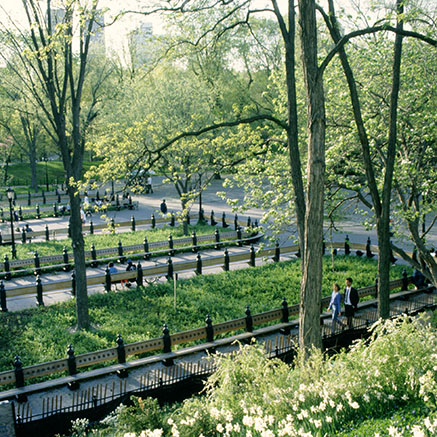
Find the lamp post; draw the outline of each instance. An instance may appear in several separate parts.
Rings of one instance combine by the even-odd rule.
[[[14,223],[13,210],[12,203],[14,199],[14,191],[11,187],[6,190],[7,197],[9,202],[10,215],[11,231],[12,252],[12,258],[15,259],[17,258],[16,251],[15,243],[14,230]]]

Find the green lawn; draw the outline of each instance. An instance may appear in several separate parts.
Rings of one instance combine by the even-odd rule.
[[[29,187],[31,183],[31,173],[29,163],[22,162],[24,163],[13,163],[9,165],[8,170],[9,186],[23,186],[14,188],[17,193],[27,193]],[[47,161],[47,172],[49,185],[58,184],[62,184],[65,180],[65,173],[62,161]],[[40,188],[45,189],[46,179],[46,162],[37,162],[37,178]],[[100,161],[84,161],[83,166],[84,172],[94,165],[99,165]]]

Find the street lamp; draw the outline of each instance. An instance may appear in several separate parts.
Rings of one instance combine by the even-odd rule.
[[[14,199],[14,191],[11,187],[6,190],[7,197],[9,202],[10,215],[11,231],[12,252],[12,258],[15,259],[17,258],[16,251],[15,243],[14,230],[14,223],[13,210],[12,203]]]

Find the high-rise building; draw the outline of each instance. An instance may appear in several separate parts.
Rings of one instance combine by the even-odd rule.
[[[128,43],[130,58],[131,65],[134,67],[145,65],[150,62],[151,56],[151,41],[153,37],[153,27],[152,23],[148,22],[142,22],[136,29],[129,33],[128,38]]]

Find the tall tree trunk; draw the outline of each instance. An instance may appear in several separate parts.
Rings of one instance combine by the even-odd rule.
[[[295,72],[296,68],[295,61],[295,9],[294,0],[289,0],[288,5],[288,29],[280,12],[276,1],[273,0],[274,11],[279,25],[285,48],[285,59],[288,113],[288,120],[287,139],[289,155],[290,172],[291,174],[294,192],[295,208],[299,245],[301,251],[302,257],[304,257],[305,247],[304,241],[305,229],[305,199],[299,148],[298,127],[296,84]]]
[[[322,76],[319,72],[317,61],[317,32],[314,0],[299,0],[302,53],[303,68],[307,98],[308,138],[307,184],[305,223],[304,258],[303,257],[304,269],[301,285],[300,314],[299,343],[301,349],[307,353],[311,347],[321,348],[320,313],[322,281],[323,214],[324,188],[325,158],[325,118],[324,95]]]
[[[381,216],[377,218],[377,227],[379,251],[378,264],[378,313],[381,318],[388,318],[390,314],[389,296],[390,250],[390,212],[392,189],[394,167],[396,151],[397,131],[397,118],[398,100],[400,85],[400,71],[402,52],[402,36],[398,32],[395,38],[393,67],[392,74],[392,85],[390,105],[390,111],[389,134],[385,169],[384,182],[382,194],[382,207]],[[397,0],[397,30],[403,30],[403,0]]]
[[[36,161],[37,161],[36,156],[36,140],[35,138],[29,146],[29,161],[31,172],[31,186],[35,194],[38,190],[37,174]]]
[[[82,231],[81,211],[80,196],[76,195],[77,188],[68,184],[68,192],[70,200],[71,212],[70,221],[72,245],[75,268],[76,282],[76,304],[77,324],[78,330],[87,329],[90,327],[89,312],[86,278],[86,268],[84,252],[84,241]]]

